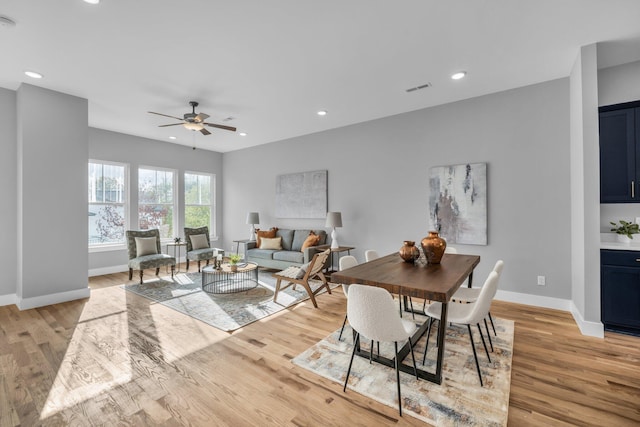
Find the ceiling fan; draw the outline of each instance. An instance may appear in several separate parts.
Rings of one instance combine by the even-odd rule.
[[[195,101],[190,101],[189,103],[192,107],[192,113],[185,113],[183,118],[180,118],[164,114],[149,111],[149,113],[172,118],[180,121],[180,123],[161,125],[158,127],[164,127],[181,125],[190,130],[195,131],[199,131],[204,135],[212,134],[204,127],[207,126],[235,132],[237,128],[228,126],[205,122],[209,115],[202,113],[197,113],[196,115],[195,108],[200,104]]]

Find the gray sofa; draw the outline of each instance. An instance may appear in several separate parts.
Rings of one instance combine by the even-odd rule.
[[[325,230],[316,230],[302,229],[298,230],[288,229],[279,229],[276,233],[276,237],[282,237],[282,250],[276,250],[260,249],[256,247],[256,241],[251,241],[245,244],[245,257],[246,261],[253,262],[263,267],[282,270],[291,266],[300,266],[310,262],[316,252],[317,246],[307,248],[302,253],[301,248],[310,231],[314,231],[320,238],[319,245],[325,245],[329,243],[330,239]]]

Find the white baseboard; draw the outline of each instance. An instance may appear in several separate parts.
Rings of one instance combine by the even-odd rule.
[[[16,294],[9,294],[5,295],[0,295],[0,306],[4,306],[16,304],[17,302],[17,298]]]
[[[540,307],[561,310],[566,311],[570,311],[571,305],[571,300],[552,297],[548,297],[501,290],[498,290],[495,298],[499,300]]]
[[[20,310],[24,310],[39,307],[86,298],[90,298],[90,290],[88,287],[82,289],[45,295],[36,297],[26,298],[18,298],[16,304]]]
[[[88,270],[88,277],[98,276],[116,273],[124,272],[128,272],[128,265],[117,265],[119,266],[114,266],[92,269]]]
[[[583,335],[596,337],[600,338],[604,338],[604,325],[600,322],[586,321],[573,302],[572,300],[570,303],[570,311],[580,330]]]

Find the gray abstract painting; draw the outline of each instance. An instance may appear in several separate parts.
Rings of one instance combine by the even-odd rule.
[[[429,222],[430,230],[437,230],[444,239],[449,243],[481,245],[487,245],[487,190],[486,163],[467,164],[436,167],[430,169]]]
[[[325,218],[327,214],[327,170],[315,171],[280,175],[276,177],[276,218]]]

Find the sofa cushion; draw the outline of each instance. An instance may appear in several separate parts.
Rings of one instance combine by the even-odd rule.
[[[269,230],[264,230],[256,229],[256,234],[257,238],[256,245],[258,247],[260,247],[261,238],[263,237],[272,238],[276,237],[276,233],[279,229],[277,227],[273,227]]]
[[[304,256],[302,252],[288,251],[278,251],[273,254],[273,259],[283,261],[295,263],[300,263],[304,262]]]
[[[199,234],[195,235],[190,235],[189,237],[191,241],[192,249],[195,250],[209,248],[209,243],[206,235],[204,234]]]
[[[309,234],[302,245],[301,251],[304,252],[305,249],[309,247],[317,246],[319,243],[321,237],[317,235],[314,231],[310,231]]]
[[[294,237],[292,245],[291,250],[296,251],[300,251],[302,250],[302,246],[309,235],[311,230],[307,229],[305,230],[295,230],[294,233]]]
[[[324,230],[311,230],[314,231],[316,235],[320,236],[319,242],[318,245],[323,245],[327,243],[327,232]]]
[[[264,249],[281,250],[282,248],[282,243],[281,245],[282,238],[280,237],[276,237],[272,238],[262,237],[260,244],[260,249]]]
[[[290,229],[279,229],[276,234],[276,236],[278,236],[282,237],[282,249],[285,250],[292,250],[292,244],[294,236],[294,230]]]
[[[262,259],[266,259],[270,260],[273,259],[273,254],[278,251],[273,250],[261,249],[251,249],[247,251],[247,257]]]
[[[157,247],[157,241],[156,237],[135,237],[136,251],[137,252],[136,257],[140,257],[146,255],[158,254]]]

